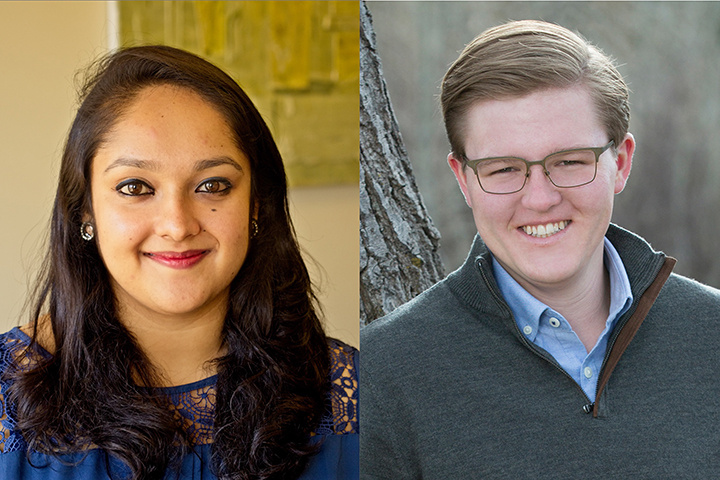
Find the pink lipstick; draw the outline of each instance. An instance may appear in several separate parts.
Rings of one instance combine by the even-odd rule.
[[[209,252],[209,250],[187,250],[189,251],[177,252],[168,251],[164,252],[150,252],[144,253],[145,256],[163,265],[176,269],[186,269],[195,265],[203,259]]]

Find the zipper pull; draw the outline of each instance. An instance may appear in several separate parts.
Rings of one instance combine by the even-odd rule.
[[[583,411],[587,414],[593,413],[592,412],[594,407],[594,403],[590,403],[592,404],[587,404],[583,406]]]

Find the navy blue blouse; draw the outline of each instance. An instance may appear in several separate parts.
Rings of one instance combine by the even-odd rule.
[[[102,450],[97,449],[55,457],[28,451],[21,433],[15,428],[14,407],[4,399],[10,382],[3,375],[20,353],[30,345],[30,338],[17,327],[0,336],[0,429],[0,478],[19,480],[94,480],[109,479],[108,469],[113,479],[125,477],[128,470],[118,459],[110,458]],[[330,407],[310,442],[321,442],[321,449],[310,460],[299,480],[359,479],[358,400],[357,351],[344,343],[331,338],[331,390],[328,401]],[[179,413],[188,420],[188,431],[195,442],[194,449],[183,458],[179,478],[176,471],[166,473],[166,479],[197,479],[210,480],[218,478],[210,471],[214,401],[215,376],[194,383],[162,389],[168,396]],[[40,351],[40,355],[50,355],[45,351]]]

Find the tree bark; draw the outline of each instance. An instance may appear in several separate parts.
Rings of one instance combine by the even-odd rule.
[[[376,50],[372,19],[365,3],[361,1],[360,8],[360,322],[365,324],[392,311],[443,278],[444,270],[438,252],[440,235],[428,214],[418,190],[386,88],[380,60]]]

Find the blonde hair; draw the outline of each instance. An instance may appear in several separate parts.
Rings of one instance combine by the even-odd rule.
[[[579,35],[559,25],[540,21],[526,20],[511,22],[486,30],[469,43],[444,76],[441,92],[441,106],[448,138],[453,152],[461,158],[465,157],[464,144],[464,123],[468,110],[479,101],[523,96],[539,90],[581,85],[586,87],[593,99],[599,119],[616,146],[620,145],[628,130],[629,120],[629,90],[612,59]]]

